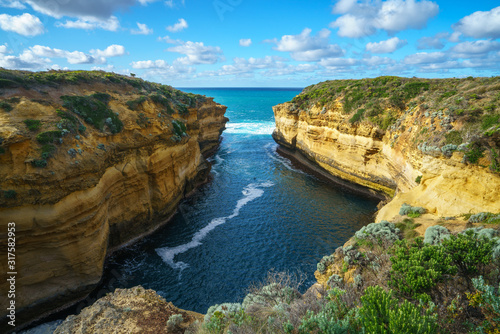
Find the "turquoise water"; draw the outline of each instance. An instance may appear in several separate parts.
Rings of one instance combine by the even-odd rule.
[[[212,159],[212,180],[201,188],[196,194],[182,203],[172,222],[152,235],[112,257],[109,262],[101,291],[138,285],[155,290],[178,307],[204,313],[209,306],[217,303],[241,301],[250,286],[264,280],[270,270],[299,273],[307,276],[303,289],[314,283],[314,272],[317,262],[325,255],[330,254],[370,220],[376,208],[376,202],[345,192],[294,167],[291,162],[276,153],[277,146],[271,138],[274,122],[272,106],[292,99],[301,90],[283,89],[183,89],[185,91],[214,97],[216,102],[229,106],[226,115],[230,120],[224,133],[221,147]]]
[[[241,301],[252,284],[262,282],[270,270],[283,271],[306,276],[302,292],[315,282],[314,273],[318,261],[325,255],[330,254],[363,226],[369,223],[376,208],[377,202],[346,192],[301,170],[276,152],[277,146],[271,137],[274,124],[272,106],[292,99],[301,90],[281,89],[184,89],[184,91],[215,97],[215,101],[228,106],[226,115],[229,119],[220,148],[211,160],[213,165],[211,181],[201,187],[193,196],[182,202],[173,220],[150,236],[112,256],[107,263],[102,284],[89,298],[68,312],[74,314],[115,288],[125,288],[140,285],[154,290],[178,307],[203,313],[213,304]]]

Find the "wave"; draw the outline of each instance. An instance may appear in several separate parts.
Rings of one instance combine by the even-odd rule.
[[[276,144],[269,143],[264,146],[264,148],[268,157],[282,165],[287,169],[291,171],[296,172],[300,174],[306,174],[306,173],[298,169],[294,168],[289,160],[279,155],[274,148],[278,145]]]
[[[176,255],[184,253],[191,249],[199,246],[202,244],[202,240],[214,229],[218,226],[223,224],[228,220],[234,218],[239,215],[240,209],[250,202],[260,197],[264,194],[264,190],[260,188],[272,187],[275,183],[268,181],[257,184],[248,184],[242,191],[243,197],[237,201],[236,206],[231,215],[212,219],[210,223],[199,231],[195,233],[191,241],[185,244],[174,247],[164,247],[155,249],[156,253],[161,257],[163,261],[174,269],[180,269],[181,271],[189,267],[189,264],[181,261],[175,262],[174,259]]]
[[[266,135],[272,134],[275,128],[275,123],[270,121],[271,122],[248,122],[236,123],[228,122],[224,131],[225,133],[238,134]]]

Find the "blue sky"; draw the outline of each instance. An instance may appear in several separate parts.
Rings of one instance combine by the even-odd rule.
[[[0,67],[27,70],[68,69],[99,69],[124,74],[133,73],[145,79],[178,87],[302,87],[325,80],[374,77],[382,75],[414,76],[432,78],[500,75],[500,3],[491,0],[461,1],[437,0],[342,0],[338,1],[226,0],[16,0],[0,0]]]

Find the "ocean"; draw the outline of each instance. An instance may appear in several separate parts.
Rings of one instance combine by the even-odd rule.
[[[371,222],[378,202],[346,191],[305,171],[277,153],[277,145],[271,137],[274,126],[272,106],[291,100],[301,89],[234,88],[182,89],[181,90],[213,97],[216,102],[228,106],[226,116],[230,119],[223,134],[220,148],[212,158],[211,180],[196,191],[194,195],[183,201],[172,220],[153,234],[111,256],[107,262],[102,283],[91,297],[98,298],[117,288],[126,288],[138,285],[156,290],[159,294],[179,308],[205,313],[210,305],[226,302],[241,302],[251,286],[264,281],[270,271],[284,272],[303,278],[302,292],[315,282],[314,273],[316,265],[323,256],[331,254],[363,226]],[[75,313],[92,303],[94,299],[90,298],[76,306],[71,312]]]

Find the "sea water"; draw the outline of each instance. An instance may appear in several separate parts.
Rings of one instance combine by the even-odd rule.
[[[277,153],[277,145],[270,136],[275,126],[272,106],[291,100],[301,89],[183,89],[184,91],[214,97],[215,101],[228,107],[226,115],[230,120],[223,134],[221,146],[212,158],[211,180],[196,191],[194,195],[182,202],[172,220],[153,234],[111,256],[107,262],[102,283],[92,296],[98,298],[117,288],[128,288],[138,285],[155,290],[168,301],[180,308],[205,313],[210,305],[226,302],[241,302],[250,286],[263,282],[270,271],[285,272],[306,278],[301,287],[302,292],[315,282],[314,273],[317,264],[323,256],[333,253],[336,248],[343,245],[357,230],[371,221],[377,202],[345,191],[304,171]],[[80,303],[70,312],[75,313],[93,302],[91,298]]]

